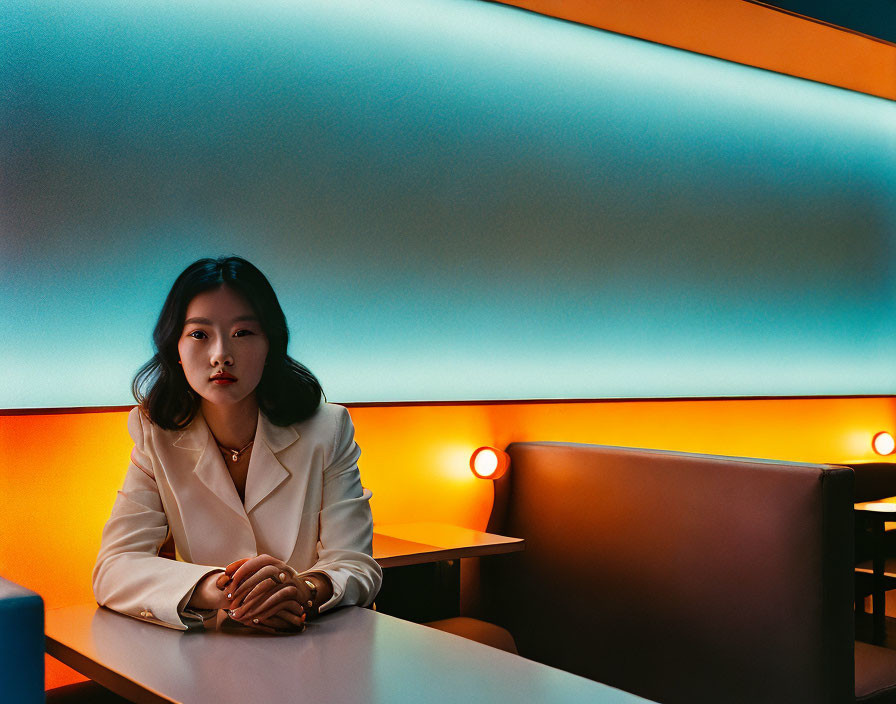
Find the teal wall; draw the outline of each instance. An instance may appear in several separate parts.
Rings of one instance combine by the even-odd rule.
[[[291,352],[318,373],[332,401],[896,393],[896,103],[473,0],[117,1],[14,1],[0,9],[0,408],[129,404],[129,379],[150,354],[150,331],[170,283],[183,267],[199,256],[237,253],[267,272],[282,299],[292,330]]]

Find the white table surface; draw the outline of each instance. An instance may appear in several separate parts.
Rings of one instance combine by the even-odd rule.
[[[183,632],[136,620],[90,604],[46,611],[47,652],[95,680],[139,702],[179,702],[183,704],[262,704],[285,702],[397,704],[424,701],[428,704],[453,703],[579,702],[593,704],[632,704],[648,700],[466,639],[359,607],[340,608],[310,623],[303,634],[285,635],[224,631]]]
[[[524,539],[499,535],[436,522],[419,522],[414,523],[379,525],[374,526],[373,543],[373,556],[382,567],[411,565],[437,561],[493,555],[524,550]]]

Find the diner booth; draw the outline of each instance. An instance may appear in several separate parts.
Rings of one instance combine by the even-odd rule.
[[[877,36],[867,26],[744,0],[615,3],[449,0],[121,3],[12,1],[0,8],[3,180],[0,297],[4,381],[0,382],[0,700],[73,702],[90,678],[133,701],[224,701],[279,692],[290,701],[424,701],[896,702],[895,570],[887,514],[896,504],[896,289],[892,277],[896,218],[896,37]],[[90,581],[100,539],[133,449],[126,425],[133,374],[152,354],[151,331],[171,280],[193,260],[233,254],[250,259],[271,280],[291,326],[290,354],[316,373],[330,402],[346,406],[354,423],[362,482],[372,493],[373,551],[385,574],[373,609],[337,609],[300,635],[264,640],[229,631],[183,634],[97,608]]]

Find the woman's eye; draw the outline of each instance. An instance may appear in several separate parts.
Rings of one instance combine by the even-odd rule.
[[[239,337],[247,335],[252,335],[255,333],[254,332],[250,330],[243,329],[235,332],[234,335],[235,337]]]
[[[189,333],[188,334],[189,337],[193,337],[195,339],[202,339],[206,337],[205,333],[200,330],[196,330]]]

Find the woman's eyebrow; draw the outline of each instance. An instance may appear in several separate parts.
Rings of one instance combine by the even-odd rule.
[[[195,324],[212,325],[212,321],[206,318],[200,317],[193,317],[184,321],[184,325]],[[237,322],[248,321],[258,322],[258,318],[253,315],[245,315],[236,317],[232,321],[233,323]]]

